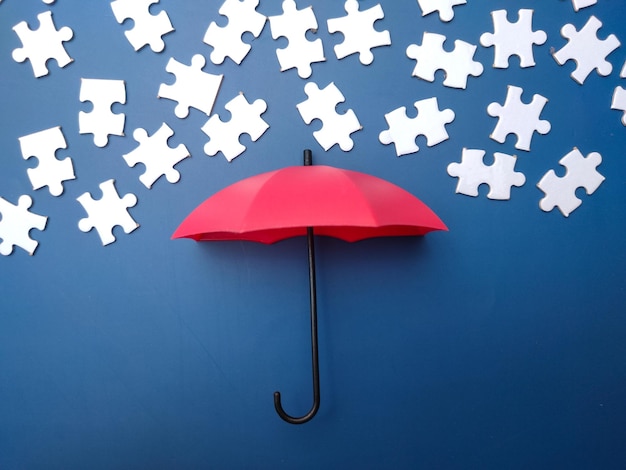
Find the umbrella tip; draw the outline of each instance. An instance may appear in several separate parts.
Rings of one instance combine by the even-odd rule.
[[[310,166],[313,164],[312,159],[312,151],[309,149],[305,149],[304,152],[304,166]]]

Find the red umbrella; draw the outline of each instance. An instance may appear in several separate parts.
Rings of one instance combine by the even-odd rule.
[[[304,150],[304,166],[293,166],[250,177],[226,187],[203,202],[180,224],[171,238],[190,238],[197,241],[242,240],[272,243],[294,236],[307,235],[311,305],[311,330],[314,404],[305,416],[295,418],[285,413],[281,405],[280,392],[274,394],[275,409],[282,419],[295,425],[309,421],[319,409],[319,374],[317,340],[317,316],[314,245],[313,234],[336,237],[351,242],[373,237],[396,236],[420,236],[435,230],[447,230],[446,226],[432,210],[409,192],[387,181],[363,173],[320,165],[312,166],[311,150]]]

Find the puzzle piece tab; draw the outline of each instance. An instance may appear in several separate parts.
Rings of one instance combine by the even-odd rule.
[[[65,51],[63,43],[69,41],[73,36],[72,28],[64,27],[57,31],[52,18],[52,14],[49,10],[37,16],[40,25],[37,30],[31,30],[25,21],[23,21],[14,26],[13,29],[20,39],[22,43],[23,47],[12,50],[12,56],[15,61],[20,63],[29,58],[35,77],[38,78],[47,75],[49,71],[46,64],[49,59],[55,59],[59,67],[63,68],[74,60]]]
[[[478,196],[478,189],[481,184],[489,184],[489,190],[487,197],[494,200],[506,200],[510,199],[511,186],[521,187],[527,179],[523,173],[515,171],[516,157],[498,152],[494,153],[494,164],[485,166],[483,159],[485,154],[484,150],[463,148],[462,159],[461,163],[452,163],[448,165],[447,171],[450,176],[458,178],[456,193],[472,196]]]
[[[448,87],[465,89],[469,75],[478,76],[483,73],[483,67],[481,63],[474,61],[473,57],[477,47],[460,40],[455,40],[455,49],[451,52],[444,51],[443,44],[446,40],[445,35],[424,32],[421,46],[413,44],[409,45],[406,51],[408,57],[417,61],[412,75],[430,82],[434,82],[436,70],[444,70],[446,74],[443,84]]]
[[[82,102],[90,101],[93,105],[93,110],[88,113],[81,111],[79,114],[79,134],[94,134],[94,144],[99,147],[103,147],[107,145],[109,135],[124,136],[125,115],[123,113],[117,114],[113,113],[111,109],[112,105],[116,103],[125,104],[126,100],[126,90],[124,80],[81,79],[80,100]]]
[[[41,231],[45,229],[47,222],[47,217],[30,212],[29,210],[33,202],[30,196],[22,195],[18,200],[18,204],[14,205],[0,197],[0,238],[2,241],[0,244],[0,254],[6,256],[10,255],[13,251],[14,246],[18,246],[26,251],[31,255],[33,255],[39,243],[30,237],[30,231],[35,228]]]
[[[518,12],[518,21],[514,23],[510,23],[507,19],[507,10],[499,10],[491,12],[494,28],[494,33],[485,33],[480,36],[480,43],[486,47],[494,46],[494,61],[493,66],[496,68],[508,68],[509,64],[509,57],[516,54],[520,60],[520,67],[524,68],[534,66],[533,45],[541,45],[545,43],[547,39],[547,35],[543,30],[532,31],[532,24],[533,10],[527,9],[520,9]]]
[[[305,37],[308,31],[317,31],[318,25],[315,15],[311,6],[298,11],[295,0],[284,0],[282,4],[283,14],[269,17],[272,37],[276,39],[284,36],[290,42],[286,48],[275,50],[281,68],[281,72],[296,67],[299,77],[308,78],[312,73],[311,63],[325,61],[322,40],[318,38],[311,42]]]
[[[561,30],[561,35],[568,40],[567,44],[552,55],[559,65],[563,65],[569,60],[574,60],[577,65],[576,69],[571,73],[571,77],[580,84],[583,84],[585,80],[594,69],[602,76],[608,76],[612,71],[612,64],[605,59],[608,55],[620,46],[620,42],[616,36],[612,34],[602,41],[597,36],[598,31],[602,26],[602,22],[592,15],[587,22],[578,32],[573,24],[566,24]]]
[[[357,0],[347,0],[344,6],[347,16],[327,20],[328,31],[331,33],[341,32],[344,36],[344,41],[340,44],[335,45],[334,50],[338,60],[355,53],[359,53],[359,59],[362,64],[367,65],[372,64],[374,57],[371,49],[378,47],[391,45],[391,39],[388,31],[378,31],[373,27],[376,21],[384,18],[384,13],[380,3],[367,10],[359,11],[359,5]]]
[[[242,35],[246,32],[251,33],[255,38],[259,36],[265,24],[267,18],[255,10],[260,0],[226,0],[219,10],[220,15],[228,17],[228,24],[225,28],[218,26],[216,22],[211,22],[205,34],[203,42],[215,48],[209,57],[214,64],[221,64],[227,56],[239,65],[251,49],[251,45],[243,42]]]
[[[121,226],[126,234],[130,233],[139,227],[128,212],[128,208],[135,206],[137,202],[136,196],[131,193],[127,194],[122,198],[120,198],[115,187],[113,178],[100,184],[99,186],[102,192],[102,198],[95,201],[87,191],[76,199],[83,207],[89,216],[78,221],[78,228],[83,232],[88,232],[95,228],[100,236],[103,246],[113,243],[116,239],[113,233],[114,226]]]
[[[164,50],[165,46],[162,36],[175,30],[171,23],[167,12],[163,10],[156,15],[152,15],[150,12],[151,5],[159,3],[159,0],[115,0],[111,2],[112,10],[117,22],[121,24],[128,19],[132,19],[134,26],[131,30],[125,31],[125,36],[133,47],[136,52],[148,44],[153,52],[160,52]]]
[[[448,22],[452,20],[454,16],[453,6],[467,4],[466,0],[417,0],[422,12],[422,16],[425,16],[438,10],[441,21]]]
[[[134,167],[136,164],[141,163],[145,165],[145,171],[138,179],[149,189],[161,176],[165,176],[169,183],[174,183],[178,182],[180,178],[180,173],[173,167],[181,161],[191,155],[184,144],[180,144],[175,148],[168,147],[168,139],[175,133],[167,124],[163,123],[159,130],[149,137],[145,130],[141,128],[136,129],[133,134],[134,139],[139,143],[138,147],[127,154],[123,155],[123,158],[130,167]]]
[[[417,116],[413,118],[408,117],[404,106],[396,109],[384,115],[389,128],[379,134],[379,140],[382,144],[387,145],[394,143],[397,156],[418,152],[419,148],[415,141],[418,135],[425,135],[429,147],[439,144],[449,138],[445,125],[453,121],[456,115],[451,109],[439,110],[437,98],[433,97],[415,102],[414,105],[417,110]]]
[[[543,176],[537,185],[545,194],[539,204],[543,211],[548,212],[557,207],[565,217],[581,205],[582,201],[576,196],[576,188],[584,187],[588,195],[593,194],[605,179],[597,170],[602,161],[601,155],[596,152],[592,152],[585,158],[577,148],[573,149],[558,162],[568,169],[564,177],[557,177],[553,169]]]
[[[210,156],[215,156],[220,150],[229,162],[244,152],[247,148],[239,142],[239,137],[244,133],[249,135],[252,141],[257,141],[270,126],[260,117],[267,109],[266,101],[257,98],[251,105],[242,93],[238,95],[224,106],[231,114],[231,120],[226,122],[221,121],[218,115],[213,115],[201,129],[211,139],[204,147],[205,153]]]
[[[548,133],[551,128],[550,122],[546,120],[540,120],[539,117],[545,105],[548,101],[545,97],[535,94],[530,104],[526,104],[521,101],[521,96],[524,89],[514,86],[509,86],[506,99],[504,105],[495,102],[490,104],[487,109],[488,114],[493,117],[498,117],[498,121],[493,132],[490,137],[494,140],[500,143],[504,143],[508,135],[512,133],[517,135],[517,142],[515,148],[529,152],[532,136],[535,131],[542,135]]]
[[[76,179],[71,158],[67,157],[62,160],[58,160],[55,155],[58,149],[67,149],[66,141],[60,127],[55,127],[25,136],[19,138],[22,156],[26,160],[34,156],[38,159],[38,167],[26,170],[34,190],[47,186],[51,195],[58,196],[63,193],[63,181]]]
[[[171,85],[161,83],[157,97],[178,101],[174,114],[179,118],[184,118],[188,116],[190,107],[197,109],[210,116],[224,75],[215,75],[201,71],[207,62],[202,55],[198,54],[192,57],[190,67],[170,58],[166,67],[166,71],[176,76],[176,82]]]
[[[337,143],[344,152],[352,150],[354,143],[349,135],[363,128],[354,112],[351,108],[343,114],[337,113],[335,108],[340,103],[345,101],[345,97],[333,82],[320,90],[317,84],[309,81],[305,86],[304,90],[307,95],[308,99],[296,105],[299,112],[305,123],[309,124],[315,119],[321,120],[323,125],[321,129],[313,132],[313,136],[326,151]]]

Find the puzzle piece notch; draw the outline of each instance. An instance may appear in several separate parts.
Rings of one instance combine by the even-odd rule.
[[[454,111],[450,109],[440,111],[436,97],[415,101],[414,106],[417,110],[417,116],[412,118],[408,117],[404,105],[384,115],[389,128],[379,134],[379,141],[385,145],[394,144],[397,156],[401,156],[418,152],[419,148],[416,143],[416,138],[420,135],[425,136],[429,147],[439,144],[449,138],[445,125],[451,123],[455,117]]]
[[[611,109],[623,111],[624,113],[622,116],[621,121],[624,126],[626,126],[626,89],[620,86],[616,86],[612,99]]]
[[[268,18],[273,39],[285,37],[289,42],[286,48],[275,50],[282,72],[295,67],[300,78],[307,78],[311,76],[312,72],[311,64],[325,61],[322,39],[318,38],[311,42],[305,37],[308,31],[316,32],[318,28],[318,23],[311,5],[299,11],[294,0],[284,0],[282,4],[283,14]]]
[[[16,62],[21,63],[28,59],[30,60],[34,75],[37,78],[47,75],[49,71],[46,64],[49,59],[55,59],[59,67],[62,68],[70,64],[73,60],[68,54],[63,44],[73,38],[73,30],[66,26],[57,30],[52,18],[52,12],[49,11],[38,14],[39,28],[32,31],[24,20],[13,27],[14,32],[18,35],[23,47],[14,49],[12,53],[12,57]]]
[[[583,203],[576,195],[576,190],[581,187],[585,189],[588,195],[592,195],[606,178],[596,170],[603,160],[598,152],[591,152],[586,158],[576,147],[560,160],[559,164],[567,168],[566,176],[558,177],[553,170],[548,171],[542,178],[537,185],[545,194],[539,204],[541,209],[546,212],[550,212],[554,207],[558,207],[562,214],[566,217]]]
[[[99,184],[102,194],[102,199],[94,200],[89,192],[86,192],[77,198],[89,216],[78,221],[78,228],[83,232],[88,232],[95,228],[100,236],[103,246],[105,246],[116,241],[116,237],[112,234],[114,226],[121,226],[126,234],[130,233],[140,226],[138,225],[128,212],[129,208],[135,206],[137,202],[135,194],[129,193],[120,198],[118,193],[115,187],[113,178]]]
[[[0,238],[2,241],[0,244],[0,254],[6,256],[10,255],[13,251],[14,245],[22,248],[32,256],[38,246],[38,242],[30,237],[30,231],[35,228],[41,231],[45,229],[48,217],[36,214],[29,211],[33,203],[32,198],[27,195],[21,195],[18,200],[18,204],[14,205],[1,197],[0,198]]]
[[[212,116],[201,129],[211,139],[204,147],[205,153],[210,156],[215,156],[220,150],[229,163],[244,152],[247,148],[239,142],[239,138],[243,133],[248,134],[253,141],[257,141],[270,126],[260,117],[267,109],[266,101],[258,99],[251,104],[246,100],[245,96],[241,93],[225,105],[225,109],[231,113],[231,119],[226,122],[222,121],[217,114]]]
[[[136,52],[141,49],[148,44],[153,52],[162,52],[166,45],[161,37],[175,30],[172,25],[166,10],[163,10],[156,15],[150,14],[150,9],[153,4],[159,3],[159,0],[114,0],[111,4],[112,10],[117,22],[121,24],[129,18],[134,22],[134,27],[124,33],[128,41],[133,47]]]
[[[493,117],[498,117],[498,121],[490,138],[500,143],[504,143],[508,134],[513,134],[517,135],[517,141],[514,147],[521,150],[529,151],[533,134],[535,131],[543,135],[547,134],[551,128],[550,121],[538,119],[548,99],[538,94],[535,94],[530,104],[526,104],[521,101],[521,96],[523,92],[522,88],[509,85],[506,99],[504,105],[495,102],[490,104],[487,109],[487,113]]]
[[[380,3],[367,10],[359,11],[359,5],[357,0],[346,0],[344,7],[347,15],[343,17],[330,19],[327,20],[328,31],[331,33],[341,32],[344,37],[344,41],[340,44],[334,45],[334,50],[338,60],[358,52],[360,62],[364,65],[368,65],[373,62],[374,56],[371,49],[378,47],[391,45],[391,39],[389,31],[377,31],[374,27],[374,23],[379,20],[384,18],[384,13]]]
[[[236,64],[240,64],[251,49],[251,45],[243,42],[242,37],[244,33],[249,32],[256,38],[260,35],[266,22],[267,17],[257,12],[256,8],[260,0],[226,0],[219,10],[220,15],[228,17],[228,24],[224,27],[218,26],[216,22],[211,22],[202,41],[214,48],[210,56],[211,61],[215,64],[222,64],[226,57],[230,57]]]
[[[363,128],[352,108],[341,114],[336,112],[337,105],[345,101],[345,97],[333,82],[321,90],[315,82],[310,82],[305,85],[304,90],[307,95],[308,99],[296,105],[298,111],[306,124],[310,124],[315,119],[322,120],[322,128],[313,132],[313,136],[326,152],[337,143],[344,152],[350,151],[355,144],[349,135]]]
[[[533,45],[541,45],[545,43],[547,39],[547,34],[541,30],[533,31],[532,26],[533,10],[527,9],[520,9],[518,12],[518,21],[514,23],[510,23],[507,19],[507,10],[502,10],[492,11],[491,14],[494,27],[494,33],[483,33],[480,37],[480,44],[486,47],[494,47],[494,61],[493,66],[496,68],[508,68],[509,64],[509,57],[515,55],[519,57],[520,61],[520,67],[525,68],[530,67],[535,65],[533,50]]]
[[[63,193],[63,182],[69,180],[75,179],[74,169],[71,158],[67,157],[62,160],[58,160],[55,155],[58,149],[67,149],[66,141],[60,127],[56,127],[24,136],[19,138],[20,146],[22,155],[25,160],[35,157],[38,159],[38,167],[26,170],[34,190],[47,186],[51,195],[58,196]]]
[[[494,200],[510,200],[511,186],[519,187],[525,184],[526,178],[523,173],[515,171],[516,157],[502,153],[494,152],[494,163],[486,166],[483,159],[485,154],[484,150],[463,148],[461,163],[452,163],[448,165],[447,171],[450,176],[459,178],[455,193],[476,197],[479,193],[478,189],[481,184],[489,184],[488,198]]]
[[[552,55],[558,64],[562,66],[569,60],[574,60],[577,68],[571,73],[571,77],[577,82],[582,85],[591,72],[595,69],[600,76],[608,76],[612,71],[612,64],[606,60],[607,56],[620,46],[620,42],[614,34],[609,35],[606,39],[600,40],[597,36],[597,32],[602,26],[602,22],[592,15],[584,26],[578,32],[573,24],[566,24],[561,30],[561,35],[568,40],[567,44]]]
[[[422,12],[422,16],[425,16],[438,10],[439,14],[440,20],[444,22],[448,22],[452,20],[454,16],[454,12],[453,7],[459,5],[463,5],[467,3],[466,0],[417,0]]]
[[[430,82],[435,81],[435,71],[444,69],[446,76],[442,84],[448,87],[466,89],[468,75],[480,76],[484,69],[482,63],[472,60],[477,47],[460,40],[455,40],[455,49],[451,52],[445,51],[443,47],[446,37],[439,34],[424,32],[421,46],[412,44],[407,47],[406,52],[408,57],[417,61],[412,75]]]
[[[126,93],[125,82],[121,80],[89,79],[81,79],[80,102],[90,101],[94,107],[90,113],[79,111],[79,134],[94,134],[94,144],[100,148],[108,145],[108,135],[124,136],[125,117],[124,113],[114,114],[111,108],[115,103],[126,104]]]
[[[216,75],[201,71],[206,64],[206,60],[201,54],[196,54],[192,58],[190,67],[170,58],[166,66],[166,71],[176,76],[176,81],[173,85],[161,84],[158,93],[158,98],[164,98],[179,102],[175,109],[175,115],[181,119],[188,116],[190,107],[197,109],[210,116],[222,82],[223,74]]]
[[[176,148],[171,148],[168,144],[169,138],[173,136],[174,132],[166,123],[163,123],[158,131],[149,137],[147,131],[141,128],[136,129],[133,134],[133,137],[139,144],[138,148],[122,156],[130,168],[142,163],[145,167],[145,172],[138,178],[149,190],[161,176],[165,176],[169,183],[177,183],[180,179],[180,173],[173,167],[177,164],[191,155],[184,144],[179,144]]]

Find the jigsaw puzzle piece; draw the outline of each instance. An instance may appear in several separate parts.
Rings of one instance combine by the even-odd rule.
[[[562,214],[566,217],[583,203],[576,195],[577,188],[584,187],[588,195],[593,194],[605,179],[597,170],[602,161],[601,155],[596,152],[592,152],[585,158],[577,148],[575,148],[562,158],[558,163],[567,168],[566,176],[558,177],[552,169],[543,176],[537,185],[545,194],[539,204],[541,209],[546,212],[550,212],[554,207],[558,207]]]
[[[415,102],[414,106],[417,110],[417,116],[413,118],[407,117],[406,107],[398,108],[384,115],[389,128],[379,134],[379,141],[385,145],[394,144],[397,156],[410,154],[420,151],[415,141],[418,135],[425,135],[429,147],[439,144],[449,138],[445,125],[451,123],[455,117],[455,113],[451,109],[439,110],[437,98],[433,97]]]
[[[109,135],[124,136],[125,115],[123,113],[117,114],[113,113],[111,109],[112,105],[116,103],[125,104],[126,100],[126,93],[125,82],[121,80],[87,79],[81,79],[80,100],[82,102],[90,101],[94,107],[90,113],[79,111],[79,134],[94,134],[94,144],[99,147],[103,147],[107,145]]]
[[[18,200],[18,204],[14,205],[0,197],[0,238],[2,241],[0,244],[0,254],[6,256],[10,255],[13,251],[14,246],[18,246],[29,253],[29,255],[33,255],[39,243],[30,237],[30,231],[35,228],[41,231],[45,229],[47,222],[47,217],[30,212],[29,210],[33,203],[31,197],[23,194]]]
[[[573,6],[575,11],[578,12],[580,9],[588,7],[596,4],[598,0],[572,0]]]
[[[330,19],[327,20],[328,31],[331,33],[341,32],[344,36],[344,41],[340,44],[335,45],[334,50],[338,60],[358,52],[360,62],[364,65],[368,65],[373,62],[374,56],[371,49],[378,47],[391,45],[391,39],[388,31],[378,31],[373,27],[376,21],[384,18],[384,13],[380,3],[367,10],[359,11],[359,5],[357,0],[346,0],[344,7],[347,15],[343,17]]]
[[[225,109],[231,113],[231,120],[226,122],[221,121],[218,115],[213,115],[201,129],[211,139],[204,147],[205,153],[210,156],[214,156],[220,151],[229,162],[244,152],[247,148],[239,142],[239,138],[243,133],[248,134],[253,141],[258,140],[270,126],[260,117],[267,109],[266,101],[257,98],[251,105],[242,93],[240,94],[225,105]]]
[[[622,111],[624,113],[622,116],[621,121],[624,126],[626,126],[626,89],[620,86],[616,86],[612,99],[611,109],[618,110]]]
[[[172,24],[166,11],[163,10],[156,15],[150,14],[150,9],[153,4],[159,3],[159,0],[115,0],[111,2],[112,10],[117,22],[121,24],[128,19],[132,19],[134,23],[134,27],[124,33],[128,40],[136,52],[148,44],[153,52],[160,52],[164,50],[165,46],[162,36],[174,31]]]
[[[24,159],[27,160],[34,156],[38,159],[38,167],[26,170],[34,190],[47,186],[51,195],[58,196],[63,193],[63,181],[76,179],[71,158],[67,157],[62,160],[58,160],[55,155],[58,149],[67,149],[66,141],[60,127],[56,127],[24,136],[19,138],[21,152]]]
[[[236,64],[240,64],[251,49],[251,45],[243,42],[242,35],[246,32],[251,33],[256,39],[262,31],[267,18],[255,10],[260,0],[226,0],[219,10],[220,15],[228,17],[228,25],[220,28],[214,21],[210,24],[205,34],[203,42],[215,48],[209,57],[214,64],[221,64],[228,55]]]
[[[301,116],[305,123],[309,124],[315,119],[321,120],[323,125],[321,129],[313,132],[314,137],[326,152],[337,143],[345,153],[353,148],[354,142],[349,135],[363,128],[354,112],[351,108],[343,114],[336,113],[336,106],[345,101],[345,97],[332,81],[323,89],[319,89],[318,85],[312,81],[305,85],[304,90],[309,99],[296,105]]]
[[[59,67],[63,68],[73,61],[65,49],[63,43],[69,41],[73,36],[73,30],[68,27],[63,27],[59,30],[57,30],[52,18],[52,12],[48,11],[37,16],[40,25],[37,30],[31,30],[24,20],[12,28],[21,40],[23,47],[12,50],[12,56],[15,61],[21,63],[29,58],[35,77],[38,78],[47,75],[49,71],[46,64],[49,59],[55,59]]]
[[[130,233],[139,227],[128,212],[129,208],[135,206],[137,202],[137,198],[134,194],[130,193],[120,198],[115,187],[113,178],[104,182],[99,185],[102,193],[101,199],[94,200],[89,192],[84,193],[76,199],[83,207],[89,216],[78,221],[78,228],[83,232],[88,232],[95,228],[100,237],[103,247],[117,240],[113,234],[113,228],[120,225],[126,234]]]
[[[180,173],[173,167],[184,159],[190,156],[188,149],[183,143],[174,148],[168,147],[168,140],[175,133],[167,124],[163,123],[159,130],[149,137],[145,129],[140,128],[136,129],[133,134],[134,139],[140,144],[137,148],[123,156],[128,166],[133,167],[140,163],[144,164],[145,172],[138,178],[149,190],[161,176],[165,176],[169,183],[177,183],[180,179]]]
[[[466,0],[417,0],[422,12],[422,16],[425,16],[436,11],[439,11],[440,20],[444,22],[448,22],[452,20],[454,16],[454,12],[453,8],[454,6],[466,4]]]

